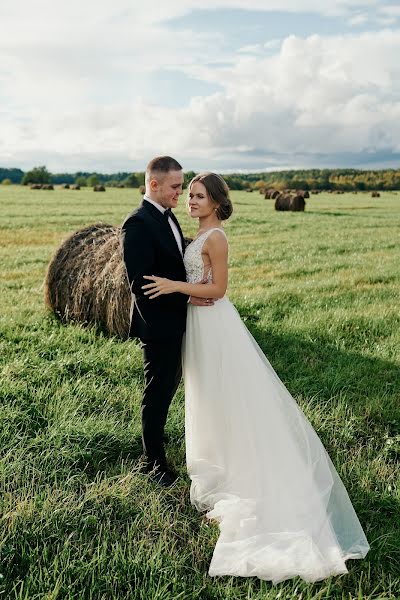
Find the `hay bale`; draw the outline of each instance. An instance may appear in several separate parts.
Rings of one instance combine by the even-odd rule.
[[[73,190],[80,190],[80,186],[76,184],[74,184],[70,186],[70,189]]]
[[[42,189],[42,184],[31,184],[30,187],[30,189],[34,190],[38,190]]]
[[[98,184],[93,187],[93,191],[98,192],[104,192],[106,191],[106,187],[105,189],[104,185]]]
[[[144,195],[145,193],[145,187],[146,186],[143,185],[139,186],[139,191],[141,195]]]
[[[309,198],[310,196],[309,192],[306,190],[300,190],[295,193],[296,197],[298,195],[302,196],[304,198]]]
[[[299,212],[300,211],[304,211],[306,202],[305,201],[304,196],[301,194],[297,194],[296,196],[292,197],[290,205],[290,210],[293,211]]]
[[[275,204],[274,206],[276,211],[285,211],[290,210],[290,205],[292,197],[290,194],[285,194],[281,193],[275,200]]]
[[[78,322],[84,324],[99,324],[110,334],[126,339],[129,332],[131,296],[120,244],[120,227],[99,223],[75,232],[56,251],[48,266],[45,282],[45,304],[64,322]]]
[[[54,188],[53,184],[43,184],[42,187],[43,190],[54,190]]]
[[[275,210],[280,211],[293,211],[297,212],[300,211],[304,211],[305,207],[305,202],[304,197],[300,194],[293,196],[289,194],[285,194],[281,193],[275,200]]]
[[[61,185],[62,189],[68,189],[70,188],[70,184],[66,183],[67,184],[63,184],[62,187]]]
[[[376,191],[373,191],[371,194],[372,197],[380,197],[380,193]]]

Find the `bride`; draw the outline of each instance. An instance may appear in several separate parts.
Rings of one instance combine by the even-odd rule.
[[[212,173],[204,173],[194,177],[189,186],[189,208],[191,216],[199,219],[199,229],[196,237],[186,250],[184,260],[187,273],[187,283],[153,276],[146,276],[152,282],[144,286],[150,299],[174,292],[211,299],[209,308],[188,304],[187,326],[183,352],[185,391],[185,425],[187,466],[191,481],[190,500],[198,510],[207,510],[207,518],[219,521],[220,532],[209,569],[209,575],[254,576],[277,583],[297,575],[309,582],[347,572],[345,560],[363,558],[370,548],[346,490],[318,436],[241,320],[239,314],[225,295],[228,279],[228,242],[220,224],[233,213],[228,188],[222,177]]]

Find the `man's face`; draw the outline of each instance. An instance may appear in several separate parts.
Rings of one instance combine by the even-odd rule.
[[[179,197],[183,192],[183,185],[184,179],[182,170],[177,171],[170,171],[157,181],[156,189],[154,191],[157,197],[157,201],[165,208],[175,208],[178,203]],[[153,184],[154,179],[151,183]]]

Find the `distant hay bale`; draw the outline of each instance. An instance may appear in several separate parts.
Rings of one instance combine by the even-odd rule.
[[[42,184],[31,184],[30,187],[30,189],[34,190],[38,190],[42,189]]]
[[[273,188],[269,188],[271,189],[267,189],[265,193],[265,199],[274,199],[281,193],[280,191]]]
[[[80,186],[77,184],[72,184],[70,187],[71,190],[80,190]]]
[[[54,190],[54,188],[53,184],[43,184],[42,187],[43,190]]]
[[[139,188],[140,195],[141,194],[145,194],[145,187],[144,185],[140,185]]]
[[[300,190],[296,192],[296,195],[299,195],[303,197],[304,198],[309,198],[310,196],[309,192],[306,190]]]
[[[371,196],[374,197],[380,197],[380,193],[376,191],[372,191]]]
[[[70,184],[66,183],[67,184],[63,184],[62,187],[61,185],[62,189],[68,189],[70,188]]]
[[[295,196],[291,196],[290,194],[280,194],[275,200],[275,210],[280,211],[296,211],[294,212],[304,211],[305,207],[305,201],[303,196],[299,194]]]
[[[246,188],[246,190],[244,191],[252,193],[253,191],[253,189],[251,188]]]
[[[84,324],[99,324],[110,334],[126,339],[129,332],[131,296],[120,244],[120,228],[107,224],[98,223],[87,227],[76,232],[63,242],[52,258],[48,266],[45,282],[45,304],[64,322],[78,322]]]
[[[292,198],[290,206],[290,210],[298,212],[300,211],[304,211],[305,209],[305,198],[302,194],[298,194]]]
[[[290,194],[284,194],[282,193],[276,198],[275,203],[275,210],[280,211],[285,211],[290,210],[290,205],[292,197]]]
[[[105,189],[104,185],[98,184],[100,185],[96,185],[93,187],[93,191],[98,192],[104,192],[106,191],[106,187]]]

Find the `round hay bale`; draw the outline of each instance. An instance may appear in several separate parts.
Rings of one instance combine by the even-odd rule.
[[[43,184],[42,187],[43,190],[54,190],[54,188],[53,184]]]
[[[106,187],[105,189],[104,185],[98,184],[100,185],[96,185],[93,187],[93,191],[98,192],[104,192],[106,191]]]
[[[304,211],[306,202],[305,201],[303,194],[297,194],[296,196],[292,197],[290,205],[290,210],[298,212],[299,211]]]
[[[63,184],[62,187],[61,185],[62,189],[68,189],[70,188],[70,184],[66,183],[67,184]]]
[[[372,197],[380,197],[380,193],[376,191],[373,191],[371,194]]]
[[[275,200],[275,204],[274,206],[276,211],[286,211],[290,210],[290,206],[292,198],[293,197],[289,194],[285,194],[281,193]]]
[[[38,190],[42,189],[42,184],[31,184],[30,187],[30,189],[34,190]]]
[[[72,184],[70,187],[71,190],[80,190],[80,186],[76,184]]]
[[[129,331],[131,296],[120,244],[120,228],[112,225],[99,223],[87,227],[76,232],[63,242],[52,258],[48,266],[45,282],[45,304],[64,322],[78,322],[84,324],[97,324],[104,328],[108,334],[127,339]]]
[[[145,194],[145,187],[144,185],[140,185],[139,188],[140,195],[141,194]]]

